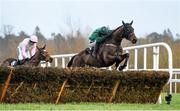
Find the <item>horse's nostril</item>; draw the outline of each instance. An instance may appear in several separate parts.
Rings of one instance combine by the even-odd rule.
[[[133,41],[131,42],[136,43],[137,41],[137,39],[133,39]]]

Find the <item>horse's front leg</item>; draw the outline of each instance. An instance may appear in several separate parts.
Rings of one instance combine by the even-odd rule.
[[[127,64],[129,57],[129,53],[125,53],[125,54],[119,56],[119,62],[118,60],[119,64],[125,59],[125,61],[123,65],[119,66],[119,69],[121,72],[127,65]],[[117,65],[117,63],[115,64]],[[118,67],[118,66],[117,66],[117,67]]]

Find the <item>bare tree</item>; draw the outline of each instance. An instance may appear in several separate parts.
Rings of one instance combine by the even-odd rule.
[[[6,38],[6,36],[8,36],[12,35],[13,30],[13,26],[11,25],[3,25],[2,32]]]

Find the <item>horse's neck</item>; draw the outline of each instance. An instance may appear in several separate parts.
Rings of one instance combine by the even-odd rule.
[[[33,56],[29,62],[29,64],[31,64],[35,66],[36,66],[40,63],[40,59],[39,52],[36,52],[34,56]]]
[[[118,40],[120,39],[117,40],[112,38],[110,39],[108,39],[110,40],[105,43],[108,44],[113,44],[117,46],[119,46],[121,44],[122,40],[123,39]]]
[[[113,32],[109,40],[110,41],[105,42],[107,43],[109,43],[119,46],[121,44],[123,37],[123,27],[121,26]]]

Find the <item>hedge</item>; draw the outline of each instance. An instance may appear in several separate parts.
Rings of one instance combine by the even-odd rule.
[[[50,67],[43,68],[41,67],[18,67],[13,69],[5,67],[0,67],[0,85],[1,89],[0,94],[1,100],[0,102],[9,103],[40,103],[38,102],[47,103],[56,103],[79,102],[99,102],[130,103],[156,103],[161,92],[163,88],[166,84],[169,78],[169,73],[164,71],[129,71],[121,72],[114,70],[111,71],[103,69],[89,68],[66,68],[66,69]],[[12,70],[12,76],[9,75]],[[9,85],[8,82],[8,76],[9,78]]]

